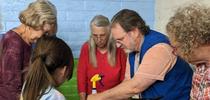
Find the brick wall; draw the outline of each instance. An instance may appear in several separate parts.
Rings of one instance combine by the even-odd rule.
[[[89,23],[92,18],[96,15],[98,14],[102,14],[110,18],[111,19],[113,15],[123,8],[126,8],[136,10],[143,18],[151,28],[153,28],[154,22],[154,0],[49,0],[57,7],[58,13],[58,31],[57,36],[65,40],[71,47],[73,51],[75,58],[77,58],[79,54],[81,45],[89,38]],[[0,13],[2,18],[1,23],[3,27],[0,30],[0,34],[5,32],[12,28],[17,26],[20,24],[18,18],[18,16],[19,12],[26,8],[28,4],[35,0],[0,0]]]

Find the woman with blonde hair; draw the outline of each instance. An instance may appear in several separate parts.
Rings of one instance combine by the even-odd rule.
[[[178,9],[174,16],[172,17],[171,18],[167,25],[166,29],[172,44],[176,49],[178,55],[179,55],[184,58],[185,58],[185,60],[194,65],[194,69],[195,69],[193,76],[192,88],[191,93],[191,99],[194,100],[209,100],[210,98],[210,46],[210,8],[208,7],[202,6],[198,4],[192,4],[188,6]]]
[[[77,75],[78,91],[80,96],[80,100],[85,100],[87,96],[88,95],[92,93],[101,92],[111,88],[122,82],[123,78],[124,80],[126,61],[126,55],[122,48],[117,48],[115,42],[112,37],[110,33],[110,23],[107,17],[106,17],[102,15],[97,15],[92,19],[90,23],[91,33],[90,40],[89,38],[88,42],[84,43],[81,50],[79,59],[78,64]]]
[[[21,23],[20,25],[10,30],[5,34],[1,40],[0,55],[0,100],[17,100],[19,97],[23,83],[25,75],[27,71],[30,56],[32,48],[32,46],[31,45],[37,41],[37,39],[44,35],[53,35],[55,34],[57,30],[57,26],[56,9],[54,5],[50,2],[46,0],[38,1],[37,1],[30,3],[28,7],[19,14],[19,19]]]

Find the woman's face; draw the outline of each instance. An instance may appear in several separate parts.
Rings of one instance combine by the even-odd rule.
[[[46,35],[50,36],[54,36],[56,31],[54,30],[56,30],[54,24],[45,24],[42,29],[34,29],[29,27],[28,29],[29,33],[29,42],[31,43],[35,43],[37,40],[38,39],[45,34]]]
[[[194,50],[192,55],[189,61],[191,63],[194,65],[198,66],[202,64],[206,65],[204,66],[209,66],[210,68],[210,45],[206,45],[208,46],[203,46],[199,47]]]
[[[28,29],[29,33],[29,38],[28,39],[30,43],[36,43],[37,39],[38,39],[42,36],[44,35],[45,31],[41,29],[37,29],[37,30],[34,29],[29,27]]]
[[[67,74],[68,76],[67,71],[67,66],[62,67],[64,68],[57,68],[53,74],[53,77],[55,81],[57,87],[58,86],[59,86],[63,83],[64,83],[67,78]]]
[[[45,24],[45,27],[43,28],[46,33],[46,35],[51,36],[55,36],[57,31],[57,23],[54,23],[50,24]]]
[[[102,49],[106,48],[107,40],[108,42],[109,32],[109,28],[107,27],[98,27],[94,25],[93,25],[91,29],[92,33],[92,37],[94,40],[97,48]]]

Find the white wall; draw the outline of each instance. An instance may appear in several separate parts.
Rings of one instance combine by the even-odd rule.
[[[210,7],[210,0],[156,0],[155,7],[155,17],[154,28],[158,31],[162,32],[162,33],[166,34],[165,28],[167,23],[168,22],[170,17],[173,16],[173,15],[175,12],[179,7],[183,7],[188,5],[190,4],[197,3],[205,5],[209,7]]]

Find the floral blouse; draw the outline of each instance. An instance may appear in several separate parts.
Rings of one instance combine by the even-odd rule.
[[[191,94],[191,99],[196,100],[210,100],[210,67],[208,67],[204,65],[200,65],[196,67],[195,70],[194,74],[193,79]]]

